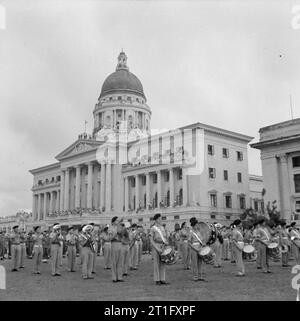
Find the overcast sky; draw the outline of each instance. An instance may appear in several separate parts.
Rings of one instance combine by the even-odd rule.
[[[130,71],[137,75],[142,82],[148,103],[152,110],[152,128],[174,128],[192,123],[197,121],[252,136],[257,140],[259,127],[291,119],[289,93],[293,96],[294,117],[300,117],[300,29],[292,27],[292,9],[299,1],[243,1],[238,2],[220,1],[152,1],[27,1],[0,0],[0,7],[5,8],[5,27],[0,23],[0,215],[12,215],[20,208],[31,208],[31,196],[32,176],[27,170],[55,162],[54,157],[77,139],[77,134],[84,132],[84,120],[88,120],[88,130],[92,130],[92,112],[100,92],[103,81],[115,69],[119,52],[123,48],[127,55]],[[255,174],[261,174],[259,151],[249,149],[249,172]]]

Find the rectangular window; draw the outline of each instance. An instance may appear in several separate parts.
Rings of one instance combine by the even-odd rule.
[[[175,220],[179,220],[180,218],[180,216],[179,215],[175,215],[174,218]]]
[[[300,174],[295,174],[294,177],[295,191],[296,193],[300,193]]]
[[[217,207],[217,195],[215,194],[210,194],[210,202],[212,207]]]
[[[216,176],[216,172],[215,168],[209,168],[209,178],[215,178]]]
[[[239,151],[237,151],[237,161],[242,161],[243,159],[243,153]]]
[[[177,179],[180,180],[182,179],[182,169],[180,168],[177,173],[178,173],[177,176],[178,174]]]
[[[237,175],[237,179],[238,183],[241,183],[242,181],[242,173],[238,172]]]
[[[254,209],[257,213],[258,209],[258,201],[254,201]]]
[[[208,145],[208,154],[210,155],[214,155],[214,146],[212,145]]]
[[[143,218],[139,218],[138,220],[139,222],[143,222]]]
[[[166,171],[164,176],[165,178],[165,182],[168,182],[169,180],[169,171]]]
[[[232,200],[230,195],[226,195],[225,198],[225,207],[228,208],[232,208]]]
[[[157,174],[155,174],[157,173],[153,174],[153,183],[156,184],[157,184]]]
[[[132,178],[131,181],[131,187],[135,187],[135,178]]]
[[[224,170],[224,180],[227,181],[228,181],[228,170]]]
[[[162,220],[166,220],[166,216],[162,216],[161,218]]]
[[[295,208],[296,213],[300,213],[300,201],[296,201]]]
[[[245,197],[241,196],[240,199],[240,209],[245,209],[246,208]]]
[[[216,218],[215,214],[211,214],[210,217],[211,215],[211,219],[215,219]]]
[[[222,149],[223,158],[229,158],[229,149],[225,148]]]
[[[230,215],[226,215],[226,219],[229,220],[231,219],[231,216]]]
[[[146,177],[144,174],[142,177],[142,185],[145,186],[146,184]]]
[[[296,167],[300,167],[300,156],[296,156],[298,157],[293,157],[292,159],[293,167],[295,168]]]

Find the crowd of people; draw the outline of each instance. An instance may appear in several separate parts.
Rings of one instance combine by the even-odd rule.
[[[165,285],[169,284],[166,280],[166,261],[161,258],[168,246],[172,250],[184,270],[191,270],[194,281],[207,281],[203,276],[204,263],[213,264],[215,268],[221,268],[225,260],[236,264],[237,276],[246,276],[244,260],[256,261],[256,267],[264,273],[271,273],[269,260],[281,261],[282,267],[289,267],[289,260],[295,260],[296,264],[300,264],[300,234],[295,222],[288,225],[282,219],[275,224],[261,217],[254,223],[245,225],[240,219],[236,220],[229,226],[223,226],[219,223],[210,224],[198,221],[194,216],[189,222],[184,222],[180,225],[176,223],[173,231],[167,231],[166,226],[162,223],[160,214],[155,214],[150,228],[146,229],[140,225],[126,221],[116,216],[112,218],[110,225],[100,227],[92,223],[77,228],[72,226],[64,230],[57,222],[48,230],[42,231],[41,226],[37,226],[31,231],[19,230],[19,226],[14,226],[12,232],[0,231],[0,260],[11,259],[11,272],[16,272],[25,267],[25,258],[34,260],[33,269],[33,274],[40,274],[41,263],[51,261],[51,273],[53,277],[60,276],[63,264],[63,257],[67,258],[67,271],[76,272],[76,259],[81,266],[81,274],[83,279],[92,279],[96,271],[96,256],[104,255],[103,268],[112,270],[112,282],[124,282],[124,277],[128,275],[128,271],[139,269],[142,259],[142,254],[152,254],[154,282],[158,285]],[[203,248],[208,248],[207,253],[203,254]],[[203,231],[203,223],[207,230]],[[206,236],[208,230],[209,240]]]

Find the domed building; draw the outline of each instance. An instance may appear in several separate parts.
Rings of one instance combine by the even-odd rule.
[[[139,78],[129,71],[126,54],[122,51],[118,57],[116,70],[104,80],[99,97],[93,111],[94,127],[92,133],[79,134],[78,139],[55,157],[57,161],[52,164],[31,170],[33,177],[33,192],[32,219],[30,225],[43,225],[47,227],[58,221],[64,226],[85,224],[92,221],[96,224],[109,224],[114,215],[123,216],[127,221],[149,226],[153,215],[158,212],[162,213],[162,218],[169,228],[173,228],[175,222],[180,223],[194,216],[204,221],[217,221],[227,225],[238,217],[250,203],[247,146],[252,137],[197,122],[193,124],[151,136],[151,111],[148,105],[143,86]]]

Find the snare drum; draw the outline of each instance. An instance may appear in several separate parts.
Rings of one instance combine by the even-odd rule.
[[[212,249],[208,246],[204,246],[204,248],[203,246],[199,252],[199,254],[202,258],[205,263],[209,264],[213,264],[214,255]]]
[[[268,252],[269,255],[272,260],[276,262],[279,262],[281,258],[280,255],[280,251],[278,243],[274,242],[270,242],[272,243],[269,243],[267,248]]]
[[[244,253],[251,254],[255,252],[255,249],[252,245],[248,244],[244,246],[243,251]]]
[[[160,260],[164,263],[169,265],[172,264],[176,263],[178,259],[178,255],[177,254],[173,248],[169,246],[166,246],[163,251],[160,255]]]
[[[211,245],[211,244],[215,243],[217,236],[217,232],[218,234],[216,227],[212,224],[208,224],[204,222],[199,222],[199,227],[203,242],[205,244]]]

